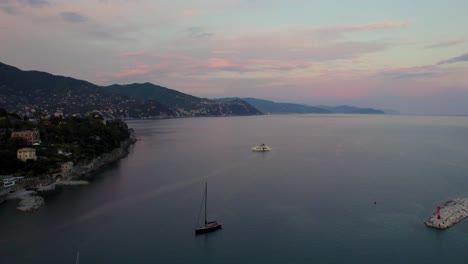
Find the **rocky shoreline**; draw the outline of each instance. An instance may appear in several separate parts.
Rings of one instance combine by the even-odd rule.
[[[82,180],[72,181],[66,181],[60,180],[62,181],[57,181],[55,184],[58,186],[76,186],[83,185],[87,185],[90,183],[87,181]]]
[[[87,163],[79,164],[73,168],[70,174],[66,179],[57,181],[49,185],[37,187],[37,191],[30,191],[23,189],[18,190],[12,193],[5,195],[0,202],[4,200],[20,200],[17,210],[23,212],[31,212],[40,208],[44,203],[44,198],[38,195],[38,193],[45,194],[56,190],[56,186],[72,186],[87,185],[90,183],[84,179],[90,179],[98,171],[106,166],[127,156],[129,147],[137,141],[133,131],[131,131],[130,136],[127,140],[121,142],[120,146],[109,153],[106,153],[98,157]]]
[[[429,227],[443,230],[448,228],[468,217],[468,198],[461,198],[448,201],[442,206],[438,207],[438,211],[433,214],[424,224]]]
[[[29,191],[22,189],[10,194],[6,197],[6,200],[20,200],[19,204],[18,205],[17,210],[23,212],[31,212],[36,210],[40,208],[44,203],[44,198],[40,196],[37,195],[37,192],[33,191]]]
[[[71,172],[71,179],[87,179],[91,178],[94,173],[106,166],[110,164],[127,156],[129,147],[137,141],[133,131],[132,130],[130,136],[126,141],[121,142],[120,147],[116,149],[109,153],[106,153],[94,159],[88,163],[79,164],[74,167]]]

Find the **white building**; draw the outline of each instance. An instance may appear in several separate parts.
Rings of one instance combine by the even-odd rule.
[[[61,172],[65,174],[69,173],[73,168],[73,162],[66,162],[61,164]]]
[[[35,149],[31,148],[22,148],[17,151],[17,158],[22,161],[25,162],[28,160],[37,160],[36,151]]]
[[[22,181],[24,177],[8,177],[3,179],[3,187],[10,187],[16,185],[17,183]]]

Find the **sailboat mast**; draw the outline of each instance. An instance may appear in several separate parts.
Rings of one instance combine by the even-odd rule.
[[[207,183],[206,181],[205,188],[205,226],[207,223]]]

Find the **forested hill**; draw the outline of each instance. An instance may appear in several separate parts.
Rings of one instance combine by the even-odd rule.
[[[96,85],[89,82],[68,77],[58,76],[43,72],[35,71],[23,71],[15,67],[0,63],[0,106],[11,111],[24,111],[25,109],[50,113],[60,112],[65,115],[70,114],[82,115],[92,111],[99,111],[105,116],[120,118],[159,118],[203,116],[257,115],[262,113],[244,101],[238,100],[227,102],[222,102],[199,98],[166,88],[147,83],[141,84],[119,85],[113,85],[105,87]]]
[[[142,83],[144,84],[113,85],[106,87],[106,90],[112,93],[126,96],[138,100],[150,99],[160,102],[164,105],[173,110],[178,114],[182,116],[209,116],[242,115],[252,115],[261,114],[261,112],[246,102],[238,99],[236,100],[223,101],[211,100],[197,97],[164,87],[148,83]]]
[[[302,104],[290,103],[285,103],[275,102],[267,100],[254,98],[221,98],[216,100],[224,101],[237,100],[242,100],[250,104],[259,110],[265,113],[317,113],[321,114],[330,113],[358,114],[384,114],[384,111],[376,109],[370,108],[364,108],[352,106],[314,106]]]

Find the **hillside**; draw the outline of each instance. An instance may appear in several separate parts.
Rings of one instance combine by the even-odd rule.
[[[252,98],[223,98],[219,100],[226,101],[238,99],[245,101],[261,111],[265,113],[331,113],[328,110],[312,106],[290,103],[279,103],[267,100]]]
[[[126,96],[112,94],[101,87],[88,82],[67,77],[53,75],[48,73],[35,71],[23,71],[17,68],[0,63],[0,107],[8,109],[10,111],[23,111],[26,109],[36,112],[43,111],[50,114],[61,112],[65,114],[78,114],[82,115],[90,111],[99,111],[115,117],[131,117],[135,118],[146,117],[165,117],[175,115],[172,110],[158,102],[149,100],[138,100],[132,99]]]
[[[0,62],[0,107],[13,111],[45,112],[52,115],[57,112],[61,112],[66,115],[70,114],[83,115],[91,111],[99,111],[105,116],[121,118],[158,118],[206,116],[253,115],[262,113],[245,102],[238,100],[231,102],[220,102],[199,98],[166,88],[147,83],[142,84],[114,85],[103,87],[81,80],[68,77],[58,76],[43,72],[35,71],[24,71]]]
[[[60,168],[60,163],[72,161],[75,164],[86,162],[101,156],[105,153],[109,153],[120,147],[121,143],[130,139],[132,131],[128,127],[126,123],[118,119],[104,121],[102,117],[92,115],[84,118],[74,117],[52,117],[48,119],[42,119],[37,122],[32,122],[23,120],[17,115],[13,113],[7,113],[4,109],[0,108],[0,175],[5,175],[18,173],[19,175],[32,176],[43,176],[51,171],[56,173]],[[40,146],[31,146],[25,142],[22,138],[12,136],[13,131],[31,130],[36,129],[40,134]],[[25,147],[34,148],[38,157],[36,161],[30,160],[23,162],[17,159],[17,150]]]
[[[149,99],[160,102],[167,107],[173,109],[176,114],[182,116],[213,116],[236,115],[250,115],[261,114],[261,112],[249,104],[244,101],[240,100],[219,101],[200,98],[160,86],[149,83],[142,83],[144,84],[114,85],[106,87],[106,91],[139,100]]]
[[[343,105],[341,106],[317,106],[319,107],[327,110],[333,113],[353,114],[382,114],[386,113],[384,111],[371,108],[363,108],[352,106]]]
[[[317,113],[321,114],[332,113],[360,114],[384,114],[384,111],[379,110],[370,108],[363,108],[352,106],[313,106],[301,104],[289,103],[280,103],[267,100],[260,99],[254,98],[221,98],[216,100],[224,101],[228,101],[236,99],[245,101],[261,111],[265,113]]]

